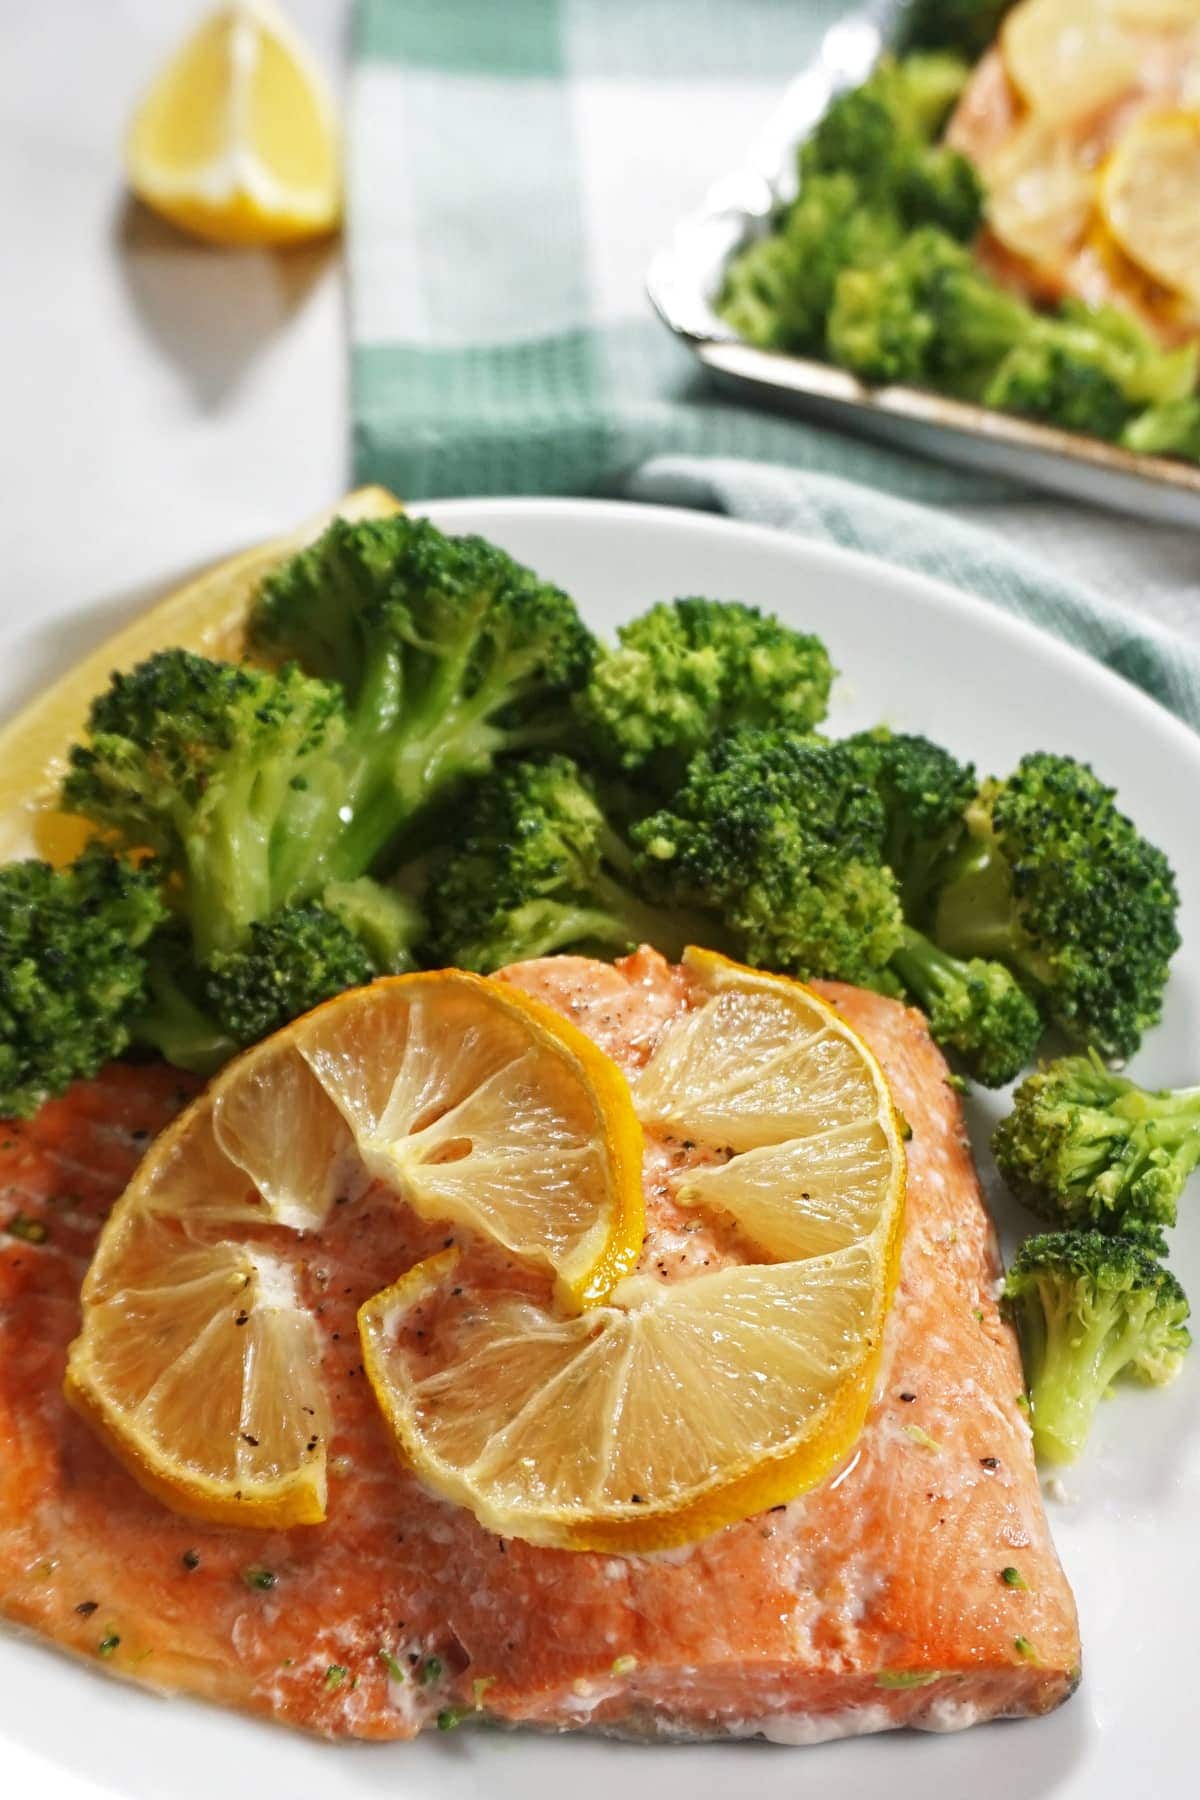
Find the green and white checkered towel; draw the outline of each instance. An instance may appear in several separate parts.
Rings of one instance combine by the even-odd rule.
[[[720,397],[651,312],[643,284],[648,260],[715,177],[732,166],[846,0],[356,0],[349,143],[353,407],[356,472],[410,498],[491,493],[617,493],[711,507],[848,543],[936,573],[1020,612],[1102,657],[1200,728],[1200,654],[1153,623],[1191,624],[1182,610],[1194,596],[1200,642],[1200,560],[1194,535],[1121,521]],[[1109,596],[1132,591],[1150,617],[1122,615],[1088,592],[1081,579]]]

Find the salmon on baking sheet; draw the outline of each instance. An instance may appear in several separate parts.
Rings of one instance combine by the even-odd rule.
[[[762,1736],[793,1744],[910,1724],[946,1731],[992,1717],[1046,1712],[1071,1694],[1079,1672],[1074,1602],[1050,1541],[1021,1404],[1018,1349],[995,1301],[997,1253],[964,1133],[960,1103],[920,1016],[896,1002],[838,984],[819,985],[877,1054],[912,1133],[902,1262],[870,1415],[848,1462],[809,1494],[691,1545],[655,1555],[608,1555],[539,1548],[489,1533],[470,1514],[428,1494],[398,1463],[362,1369],[354,1314],[360,1302],[446,1241],[446,1229],[420,1223],[378,1188],[348,1201],[304,1247],[303,1294],[325,1330],[324,1368],[335,1420],[327,1523],[281,1533],[208,1526],[172,1514],[140,1489],[60,1398],[62,1374],[94,1235],[148,1140],[188,1098],[193,1086],[161,1068],[117,1067],[0,1137],[0,1611],[109,1671],[164,1689],[196,1693],[335,1737],[403,1738],[472,1709],[504,1723],[671,1738]],[[687,974],[645,950],[614,967],[569,956],[517,966],[503,977],[561,1010],[632,1075],[693,995]],[[641,1267],[661,1279],[684,1279],[728,1255],[719,1226],[672,1204],[668,1187],[690,1148],[649,1134],[646,1149],[647,1233]]]
[[[947,126],[945,140],[977,165],[988,191],[987,217],[975,249],[981,264],[995,279],[1034,302],[1054,305],[1071,296],[1091,306],[1118,305],[1168,345],[1190,341],[1200,326],[1193,307],[1163,287],[1131,260],[1104,227],[1098,204],[1098,183],[1107,158],[1140,115],[1192,104],[1200,78],[1200,18],[1189,32],[1158,32],[1151,17],[1140,35],[1141,54],[1127,84],[1095,106],[1073,113],[1064,87],[1062,117],[1031,114],[1010,76],[999,48],[991,48],[976,65]]]

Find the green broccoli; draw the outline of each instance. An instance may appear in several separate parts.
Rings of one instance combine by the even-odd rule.
[[[824,718],[833,675],[828,653],[817,637],[796,631],[744,603],[692,598],[657,604],[618,631],[619,648],[600,655],[587,685],[576,696],[577,713],[590,752],[608,769],[646,780],[662,792],[677,784],[690,758],[720,733],[742,725],[791,727],[804,732]]]
[[[1016,345],[999,365],[981,396],[986,406],[1015,413],[1108,440],[1119,439],[1133,409],[1116,375],[1110,371],[1107,357],[1085,344],[1065,342],[1042,332]]]
[[[570,758],[555,756],[510,765],[480,785],[451,844],[435,861],[427,897],[434,957],[485,973],[506,963],[569,949],[619,953],[647,940],[669,956],[678,956],[689,942],[716,943],[720,936],[717,921],[651,905],[635,891],[633,853],[607,818],[593,786]]]
[[[1012,1111],[997,1127],[991,1144],[1000,1172],[1016,1194],[1046,1216],[1072,1226],[1086,1226],[1139,1238],[1161,1254],[1164,1248],[1163,1228],[1175,1225],[1179,1195],[1200,1160],[1200,1087],[1149,1092],[1130,1079],[1108,1069],[1096,1055],[1062,1057],[1032,1073],[1015,1093]]]
[[[1074,1462],[1085,1444],[1098,1403],[1122,1373],[1155,1385],[1173,1379],[1190,1342],[1187,1299],[1178,1281],[1134,1241],[1093,1231],[1066,1231],[1031,1237],[1021,1245],[1004,1285],[1005,1304],[1018,1325],[1031,1407],[1034,1442],[1038,1456],[1057,1462]]]
[[[833,360],[869,381],[931,382],[957,392],[974,393],[990,371],[1031,330],[1033,315],[1028,307],[981,272],[968,251],[941,230],[929,227],[913,232],[893,254],[870,269],[847,269],[837,278],[827,329],[827,348]]]
[[[1132,419],[1123,432],[1121,440],[1125,447],[1140,453],[1179,457],[1200,462],[1200,396],[1189,396],[1151,406]]]
[[[344,787],[336,758],[345,730],[339,690],[325,682],[308,680],[292,665],[275,674],[213,661],[180,649],[152,656],[129,674],[118,673],[90,708],[88,744],[72,749],[62,803],[120,837],[127,846],[154,850],[180,887],[180,905],[190,925],[199,961],[240,943],[252,923],[305,889],[302,876],[280,877],[289,846],[294,871],[313,853],[306,820],[314,794],[341,796]]]
[[[769,234],[752,241],[730,261],[716,309],[738,336],[759,347],[811,354],[823,351],[826,322],[839,272],[845,267],[870,267],[894,252],[903,232],[896,214],[888,208],[865,203],[855,179],[845,172],[809,176],[796,200],[782,214]]]
[[[144,992],[138,1005],[131,1010],[128,1024],[130,1044],[144,1051],[153,1051],[173,1065],[207,1077],[216,1071],[243,1046],[215,1016],[206,989],[204,973],[197,963],[189,929],[181,921],[172,920],[156,933],[147,948],[147,972]]]
[[[42,861],[17,862],[0,869],[0,1116],[27,1116],[78,1078],[90,1077],[129,1046],[129,1018],[142,1002],[147,976],[147,943],[165,915],[158,871],[150,865],[139,867],[98,848],[89,848],[71,865],[57,870]]]
[[[905,48],[954,51],[973,62],[992,44],[1004,16],[1015,0],[910,0],[904,26]]]
[[[204,972],[205,997],[215,1018],[237,1045],[249,1045],[277,1030],[296,1017],[346,989],[370,982],[376,971],[367,948],[339,916],[325,907],[305,902],[281,909],[267,919],[253,923],[245,943],[230,951],[215,953]]]
[[[308,674],[338,685],[345,697],[346,736],[337,758],[346,776],[343,793],[315,791],[306,822],[306,835],[328,845],[314,881],[311,851],[296,843],[304,883],[286,883],[297,895],[333,880],[352,880],[392,858],[412,823],[446,801],[464,781],[489,771],[497,755],[560,742],[569,726],[568,694],[587,680],[595,647],[570,598],[479,537],[448,537],[426,521],[398,515],[384,520],[334,523],[319,540],[268,577],[251,621],[251,640],[262,653],[295,659]]]
[[[1131,405],[1159,406],[1184,400],[1193,394],[1200,368],[1200,345],[1194,340],[1167,350],[1130,314],[1113,305],[1092,305],[1071,297],[1062,300],[1056,316],[1042,324],[1043,331],[1062,344],[1092,358],[1113,376]]]
[[[1115,794],[1087,766],[1067,756],[1036,752],[1023,758],[1009,779],[986,781],[966,812],[967,836],[941,873],[931,935],[941,947],[960,957],[978,956],[1005,962],[1037,1003],[1044,1018],[1077,1041],[1095,1044],[1105,1055],[1132,1055],[1146,1029],[1158,1022],[1170,960],[1179,944],[1177,883],[1165,857],[1115,805]]]
[[[799,150],[800,189],[814,176],[847,172],[855,178],[866,203],[893,210],[904,226],[936,225],[960,240],[972,238],[982,219],[983,188],[973,167],[957,150],[932,142],[965,83],[969,70],[952,55],[911,56],[899,63],[885,56],[864,83],[837,96]]]
[[[636,825],[632,833],[642,878],[669,904],[710,909],[722,917],[748,961],[803,976],[832,976],[894,991],[886,966],[902,941],[901,903],[894,878],[882,860],[886,821],[879,795],[861,773],[858,758],[842,746],[788,732],[743,730],[719,740],[696,756],[670,804]]]
[[[1004,965],[976,957],[960,962],[918,932],[906,926],[900,948],[894,953],[889,966],[913,1001],[926,1013],[934,1040],[960,1054],[970,1074],[987,1086],[1002,1086],[1014,1078],[1031,1060],[1043,1031],[1038,1010]]]
[[[973,1076],[991,1087],[1007,1083],[1030,1061],[1042,1032],[1038,1010],[1003,964],[974,958],[962,963],[934,945],[915,926],[926,921],[937,873],[965,837],[965,809],[976,793],[975,772],[926,737],[879,729],[843,740],[844,748],[856,757],[864,777],[876,787],[887,819],[883,857],[898,881],[906,923],[901,943],[888,964],[910,998],[926,1012],[936,1041],[958,1053]]]
[[[959,847],[965,835],[965,811],[977,792],[976,770],[921,734],[898,733],[881,726],[841,740],[846,751],[857,757],[863,776],[873,784],[881,799],[886,819],[884,858],[898,879],[906,919],[917,927],[927,922],[930,898],[937,872]]]
[[[282,907],[262,921],[254,921],[239,945],[198,964],[186,925],[177,920],[167,924],[150,940],[144,999],[128,1021],[133,1044],[154,1050],[174,1064],[200,1074],[211,1074],[235,1053],[346,988],[413,967],[413,946],[424,933],[423,920],[413,900],[363,876],[355,882],[329,885],[321,899]]]
[[[325,909],[337,916],[366,950],[374,974],[399,974],[415,967],[415,948],[425,935],[425,923],[421,907],[415,897],[393,885],[363,876],[353,881],[331,882],[322,892],[321,901]]]

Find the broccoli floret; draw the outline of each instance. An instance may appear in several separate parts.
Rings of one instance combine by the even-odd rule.
[[[964,962],[954,958],[912,928],[906,928],[901,946],[889,964],[908,994],[927,1015],[932,1037],[961,1056],[971,1074],[986,1086],[1002,1086],[1014,1078],[1031,1060],[1043,1031],[1038,1010],[1003,964],[974,957]]]
[[[135,1047],[158,1054],[171,1064],[203,1076],[212,1075],[242,1046],[213,1012],[188,929],[180,921],[171,921],[155,934],[148,947],[146,984],[142,1000],[130,1019],[130,1041]]]
[[[1122,434],[1122,442],[1128,449],[1147,454],[1175,456],[1200,462],[1200,397],[1190,396],[1150,407],[1133,418]]]
[[[676,905],[712,908],[734,933],[741,953],[751,962],[804,976],[830,976],[888,989],[887,964],[903,939],[900,903],[895,881],[881,858],[887,821],[874,785],[863,778],[856,755],[841,746],[787,732],[742,730],[697,754],[671,804],[638,824],[632,834],[644,878],[665,898]]]
[[[944,144],[923,148],[911,160],[900,175],[897,198],[901,216],[914,226],[939,228],[955,239],[967,242],[974,237],[982,221],[984,201],[983,183],[973,164],[956,149]]]
[[[987,372],[1029,331],[1033,315],[1023,303],[980,272],[969,252],[942,231],[928,227],[912,233],[892,256],[870,270],[846,269],[838,278],[827,330],[828,353],[837,362],[870,381],[929,381],[962,392],[975,392]]]
[[[1115,378],[1129,403],[1151,407],[1181,400],[1193,394],[1200,365],[1200,345],[1195,340],[1167,350],[1130,314],[1112,305],[1093,306],[1072,297],[1062,301],[1056,318],[1043,326],[1056,340],[1092,358]]]
[[[980,956],[1005,962],[1038,1004],[1043,1016],[1077,1041],[1094,1044],[1106,1055],[1132,1055],[1146,1029],[1158,1022],[1170,960],[1179,943],[1177,883],[1166,858],[1115,805],[1115,795],[1088,766],[1066,756],[1036,753],[1025,757],[1007,780],[985,782],[966,812],[967,837],[941,878],[932,933],[939,945],[960,957]]]
[[[841,172],[854,176],[865,202],[893,210],[905,226],[936,225],[964,240],[973,236],[982,219],[983,188],[972,165],[955,149],[931,143],[964,84],[969,70],[952,55],[913,56],[900,63],[884,57],[866,82],[837,96],[798,152],[801,187],[814,176]]]
[[[413,896],[393,886],[364,876],[354,881],[329,883],[321,896],[324,907],[336,915],[364,947],[375,974],[394,974],[406,972],[415,966],[414,950],[425,934],[425,923],[421,906]]]
[[[205,971],[205,993],[214,1017],[237,1045],[254,1043],[337,993],[372,980],[375,970],[368,950],[341,917],[323,906],[307,903],[283,908],[267,919],[253,923],[245,943],[234,950],[215,954]]]
[[[825,716],[833,673],[828,653],[817,637],[796,631],[745,603],[692,598],[659,604],[619,630],[619,647],[599,657],[587,686],[576,696],[579,718],[589,748],[600,763],[611,770],[642,777],[663,792],[677,784],[690,758],[720,733],[744,725],[785,726],[806,732]]]
[[[27,1116],[78,1078],[89,1077],[126,1049],[130,1041],[129,1018],[142,1002],[146,980],[146,944],[166,913],[159,892],[160,875],[152,866],[138,867],[95,847],[84,851],[75,863],[59,870],[39,861],[16,862],[0,869],[0,1116]]]
[[[977,790],[974,770],[922,735],[894,733],[882,728],[843,740],[880,796],[886,819],[884,858],[898,881],[907,926],[889,967],[911,999],[926,1012],[934,1038],[963,1058],[971,1074],[987,1085],[1004,1085],[1029,1062],[1042,1032],[1038,1010],[1003,965],[974,958],[962,963],[931,943],[914,925],[925,919],[937,871],[958,848],[965,834],[964,811]]]
[[[910,0],[905,23],[904,44],[913,49],[937,49],[954,51],[973,62],[992,44],[1003,16],[1014,5],[1014,0]]]
[[[761,347],[804,353],[818,353],[823,347],[826,321],[839,271],[846,267],[869,267],[892,253],[902,237],[899,220],[891,209],[866,204],[852,175],[839,173],[811,176],[771,233],[751,242],[730,261],[717,311],[742,338]]]
[[[210,1075],[241,1048],[278,1029],[333,995],[383,974],[403,972],[413,966],[413,946],[424,933],[423,917],[412,899],[364,876],[355,882],[329,885],[320,902],[295,903],[251,924],[243,941],[233,950],[215,952],[207,965],[197,963],[187,927],[175,920],[159,931],[149,945],[145,1000],[131,1022],[132,1041],[193,1072]]]
[[[906,919],[915,926],[926,922],[929,898],[937,870],[959,846],[965,834],[965,811],[978,790],[974,767],[960,763],[951,753],[921,734],[897,733],[882,726],[842,740],[845,749],[857,757],[864,777],[874,785],[884,808],[886,823],[884,859],[898,878]]]
[[[1191,1340],[1187,1327],[1188,1301],[1177,1279],[1133,1241],[1092,1231],[1066,1231],[1031,1237],[1020,1248],[1005,1281],[1005,1303],[1018,1325],[1031,1407],[1035,1449],[1039,1456],[1058,1463],[1076,1460],[1086,1441],[1097,1405],[1122,1373],[1156,1385],[1173,1379]]]
[[[983,392],[984,405],[1056,424],[1064,429],[1111,440],[1119,439],[1133,409],[1120,383],[1107,365],[1108,358],[1096,354],[1094,347],[1041,334],[1016,345],[1003,360]]]
[[[1165,352],[1132,317],[1112,306],[1090,307],[1080,301],[1066,300],[1055,317],[1035,319],[1027,336],[1015,344],[984,390],[983,403],[1112,440],[1124,436],[1133,412],[1149,404],[1174,401],[1191,392],[1196,380],[1197,348],[1194,344]]]
[[[595,647],[570,598],[479,537],[448,537],[426,521],[399,516],[356,523],[337,520],[314,545],[288,561],[266,581],[251,622],[252,641],[263,652],[296,659],[309,674],[339,684],[345,696],[348,732],[339,759],[348,772],[345,793],[332,799],[340,830],[330,827],[328,798],[316,811],[309,829],[330,842],[319,881],[354,879],[388,857],[414,820],[448,798],[465,779],[485,773],[499,754],[559,741],[569,726],[566,696],[587,679]]]
[[[1014,1192],[1041,1213],[1060,1222],[1136,1237],[1162,1253],[1162,1231],[1176,1222],[1178,1197],[1200,1160],[1200,1088],[1151,1091],[1110,1070],[1094,1055],[1062,1057],[1031,1074],[1015,1093],[1012,1111],[998,1126],[991,1142],[999,1169]]]
[[[720,935],[715,920],[702,919],[679,908],[657,908],[636,892],[632,851],[607,818],[594,787],[570,759],[556,754],[543,760],[515,763],[481,784],[453,842],[435,863],[427,898],[434,956],[484,973],[504,964],[574,948],[617,954],[649,941],[669,956],[678,956],[689,942],[715,943]]]
[[[127,846],[153,849],[181,887],[181,900],[200,960],[239,944],[253,920],[266,916],[304,882],[281,874],[290,848],[293,871],[312,853],[304,821],[314,794],[342,788],[334,758],[345,729],[340,697],[336,687],[306,678],[292,665],[274,674],[210,660],[179,649],[157,654],[127,674],[118,673],[90,709],[88,744],[72,749],[63,804],[119,836]]]

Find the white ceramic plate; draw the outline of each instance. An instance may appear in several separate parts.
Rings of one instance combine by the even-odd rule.
[[[170,1703],[79,1666],[31,1640],[0,1634],[0,1793],[58,1800],[106,1792],[137,1800],[275,1800],[281,1795],[343,1800],[402,1795],[411,1800],[614,1800],[777,1800],[805,1791],[840,1800],[886,1790],[891,1800],[1000,1791],[1083,1800],[1123,1800],[1191,1787],[1191,1699],[1200,1598],[1200,1352],[1171,1390],[1124,1394],[1103,1409],[1085,1462],[1066,1478],[1072,1503],[1049,1503],[1055,1536],[1079,1601],[1084,1641],[1084,1683],[1072,1702],[1046,1720],[986,1725],[948,1739],[900,1733],[797,1750],[757,1744],[643,1748],[599,1740],[466,1731],[409,1745],[332,1747],[181,1699]],[[585,502],[492,500],[429,506],[430,515],[451,531],[481,531],[577,595],[592,625],[604,632],[657,598],[692,593],[750,599],[823,636],[842,672],[831,717],[838,731],[880,721],[926,731],[989,771],[1003,772],[1028,748],[1082,754],[1113,782],[1148,835],[1168,848],[1182,881],[1184,945],[1173,976],[1165,1022],[1142,1051],[1135,1072],[1159,1082],[1193,1080],[1200,1074],[1200,853],[1193,810],[1200,787],[1200,740],[1139,692],[1055,641],[958,592],[859,556],[684,512]],[[1191,1195],[1192,1214],[1177,1234],[1175,1265],[1200,1304],[1200,1195]],[[0,681],[15,684],[34,635],[43,643],[46,619],[5,627]],[[997,1103],[972,1101],[973,1126],[981,1146]],[[65,662],[74,632],[61,632]]]

